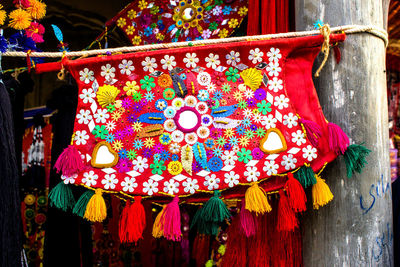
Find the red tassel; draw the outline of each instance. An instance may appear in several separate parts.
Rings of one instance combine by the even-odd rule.
[[[168,204],[163,212],[161,220],[163,224],[163,228],[164,236],[166,239],[176,241],[180,241],[181,239],[182,234],[181,229],[181,216],[179,208],[179,197],[175,196],[171,203]]]
[[[244,233],[247,237],[254,236],[256,232],[257,226],[256,215],[246,209],[245,208],[245,202],[244,198],[241,202],[241,207],[239,217],[240,215],[240,221],[241,227]]]
[[[333,45],[335,60],[336,58],[336,63],[339,64],[341,59],[341,52],[338,46],[339,45],[335,45],[334,47]]]
[[[59,173],[61,171],[64,176],[70,177],[75,174],[79,173],[81,171],[85,168],[80,152],[72,145],[69,145],[62,153],[58,158],[54,166],[54,167]]]
[[[298,228],[298,222],[294,211],[293,210],[289,205],[288,199],[283,190],[280,190],[279,195],[280,195],[280,199],[278,207],[278,218],[277,227],[278,231],[293,231],[297,226]]]
[[[247,258],[247,253],[248,249],[247,242],[247,237],[239,232],[241,232],[240,220],[239,216],[235,216],[230,225],[227,232],[228,238],[226,246],[226,250],[225,254],[222,259],[221,267],[246,266]]]
[[[294,211],[297,212],[301,212],[306,211],[306,206],[307,198],[303,188],[301,184],[298,180],[294,178],[293,174],[289,172],[287,175],[288,179],[285,185],[287,195],[289,204]]]
[[[121,214],[119,229],[119,235],[121,242],[126,243],[130,243],[135,242],[135,244],[138,240],[143,238],[142,235],[146,224],[145,211],[141,201],[142,198],[139,196],[134,196],[134,203],[130,205],[130,201],[128,200],[124,209]]]
[[[204,266],[206,262],[209,258],[210,240],[210,235],[201,234],[197,234],[194,240],[193,244],[192,253],[192,257],[195,261],[196,262],[196,266]]]

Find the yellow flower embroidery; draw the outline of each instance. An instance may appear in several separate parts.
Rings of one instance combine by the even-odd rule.
[[[231,19],[230,19],[228,23],[230,29],[231,28],[235,28],[238,24],[238,20],[234,18],[233,18]]]
[[[126,32],[128,35],[132,35],[135,31],[135,30],[134,26],[130,25],[126,28]]]
[[[111,115],[112,117],[112,119],[116,121],[119,120],[122,114],[119,112],[115,112]]]
[[[245,16],[248,12],[248,8],[246,7],[241,7],[238,12],[239,15],[241,16]]]
[[[122,149],[123,147],[123,143],[119,140],[117,140],[113,142],[112,147],[113,145],[114,150],[118,151]]]
[[[221,38],[226,38],[228,35],[228,30],[227,29],[223,29],[219,32],[218,36]]]
[[[163,41],[165,37],[163,34],[159,33],[156,34],[156,39],[159,40]]]
[[[242,146],[246,147],[249,143],[249,139],[245,136],[242,136],[239,140],[239,144]]]
[[[138,5],[141,10],[142,10],[147,7],[147,2],[145,0],[141,0],[141,2],[140,0]]]
[[[182,169],[182,165],[181,162],[177,161],[171,161],[168,165],[168,169],[169,173],[173,175],[177,175],[181,173],[183,168]]]
[[[132,19],[136,17],[137,13],[135,10],[129,10],[127,13],[127,17],[130,19]]]
[[[225,130],[225,136],[228,138],[232,137],[234,134],[234,130],[230,128],[229,128]]]
[[[126,24],[126,19],[124,18],[119,18],[117,21],[117,26],[121,28],[125,26]]]
[[[239,91],[235,91],[233,96],[236,101],[241,101],[243,98],[243,96],[241,92]]]
[[[144,142],[144,146],[147,148],[152,148],[154,146],[155,142],[152,138],[146,138]]]
[[[143,126],[141,122],[135,122],[132,127],[135,132],[137,132],[141,130]]]
[[[140,36],[136,36],[132,39],[132,43],[135,45],[139,45],[141,42],[141,37]]]
[[[127,81],[126,84],[123,89],[126,93],[129,96],[133,95],[135,92],[139,90],[139,86],[137,85],[136,81]]]

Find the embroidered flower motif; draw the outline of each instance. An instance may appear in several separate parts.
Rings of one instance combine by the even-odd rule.
[[[240,57],[239,59],[240,54],[239,52],[231,51],[230,53],[226,55],[226,57],[227,61],[226,61],[228,65],[236,66],[239,61],[240,63]]]
[[[94,72],[88,69],[89,68],[84,68],[83,71],[81,71],[79,72],[80,76],[80,80],[84,82],[86,84],[87,84],[93,81],[94,79]]]
[[[238,73],[238,69],[231,67],[229,67],[228,71],[225,72],[226,77],[227,75],[227,80],[232,82],[236,82],[240,77],[240,75]]]
[[[199,58],[197,57],[196,53],[186,53],[186,57],[183,60],[184,63],[186,63],[186,67],[189,68],[194,68],[196,67],[198,62],[199,62]]]
[[[118,151],[122,149],[123,147],[123,143],[119,140],[115,140],[117,141],[114,141],[112,145],[114,150]]]
[[[224,151],[224,153],[221,157],[223,161],[224,159],[224,164],[227,165],[235,165],[235,161],[238,160],[238,157],[237,157],[235,152],[233,151]]]
[[[92,130],[92,134],[94,134],[96,138],[106,139],[105,138],[108,133],[109,133],[106,129],[104,125],[96,125],[93,131]]]
[[[260,123],[263,118],[262,114],[260,113],[255,113],[252,118],[255,123]],[[254,131],[257,129],[251,129]],[[255,125],[253,128],[256,127]]]
[[[219,55],[215,54],[215,55],[212,53],[210,53],[208,57],[205,58],[206,66],[207,68],[211,68],[213,69],[218,68],[216,67],[220,65]]]
[[[222,12],[222,7],[218,5],[216,5],[212,10],[212,14],[216,16],[220,15]]]
[[[86,104],[87,103],[93,103],[94,101],[94,99],[93,99],[96,95],[93,91],[92,89],[83,89],[81,94],[80,95],[81,100],[82,98],[82,102]]]
[[[303,158],[307,159],[308,161],[312,161],[312,160],[317,158],[317,149],[313,147],[310,145],[306,146],[308,147],[302,149],[303,153]]]
[[[259,176],[260,176],[260,172],[257,171],[257,167],[253,166],[255,167],[247,167],[245,173],[244,171],[244,176],[245,176],[248,182],[255,182],[257,181]]]
[[[192,96],[193,95],[188,95],[187,97],[186,95],[185,101],[185,105],[191,107],[195,107],[196,103],[197,105],[197,101],[196,97]]]
[[[268,89],[274,91],[275,93],[278,92],[278,91],[283,89],[283,85],[281,84],[283,84],[282,80],[277,78],[278,77],[274,77],[268,81]]]
[[[169,181],[165,181],[164,184],[164,192],[170,194],[170,195],[174,195],[174,193],[178,193],[179,191],[179,183],[174,180],[175,179],[170,179]]]
[[[186,143],[190,144],[191,145],[195,144],[197,142],[198,138],[196,134],[194,133],[189,133],[185,135],[185,139]]]
[[[240,7],[238,13],[240,16],[244,16],[247,15],[248,11],[248,8],[244,6],[242,7]]]
[[[287,155],[284,155],[282,159],[282,163],[281,161],[282,166],[285,166],[285,169],[289,171],[290,170],[295,168],[295,163],[297,163],[297,159],[292,157],[294,156],[291,154]]]
[[[125,87],[124,85],[123,89],[126,93],[129,96],[133,95],[135,93],[139,90],[139,86],[137,85],[136,81],[127,81]]]
[[[197,179],[187,178],[188,179],[181,184],[184,186],[184,190],[187,194],[188,191],[190,194],[194,194],[196,190],[200,189],[199,188],[198,181]]]
[[[152,164],[150,164],[150,168],[152,169],[152,173],[155,174],[161,175],[165,169],[168,167],[164,166],[164,161],[162,161],[154,160],[154,163]]]
[[[296,143],[296,145],[300,146],[301,144],[305,144],[306,142],[306,141],[303,131],[300,130],[296,130],[298,131],[292,133],[292,139],[291,139],[293,143]]]
[[[169,151],[174,154],[178,154],[180,152],[181,148],[180,144],[178,143],[174,143],[176,142],[172,143],[169,146]]]
[[[146,169],[150,166],[147,164],[148,160],[149,159],[145,158],[141,157],[143,156],[139,156],[134,160],[132,161],[134,170],[142,173]]]
[[[216,175],[214,174],[212,174],[205,177],[204,186],[205,186],[210,190],[218,189],[219,187],[220,179],[216,177]]]
[[[78,145],[86,145],[88,138],[89,140],[89,136],[86,131],[87,130],[83,130],[81,131],[76,131],[75,134],[74,141],[75,139],[75,144]]]
[[[152,195],[158,192],[158,182],[155,181],[151,179],[147,180],[149,181],[143,183],[143,192],[146,193],[151,196]]]
[[[225,29],[220,30],[218,34],[219,38],[225,38],[227,37],[229,33],[227,29],[223,28]]]
[[[250,54],[248,58],[248,59],[252,61],[253,64],[257,64],[257,63],[262,61],[262,58],[264,54],[265,53],[261,52],[259,48],[255,48],[254,50],[250,50]]]
[[[68,177],[63,175],[61,175],[61,179],[63,180],[64,184],[74,184],[76,179],[78,176],[78,174],[73,174],[73,175]]]
[[[119,67],[121,74],[123,74],[130,75],[135,68],[133,65],[133,62],[130,60],[123,59],[121,63],[120,62]]]
[[[97,110],[93,117],[95,118],[96,123],[106,123],[106,119],[107,119],[111,116],[107,113],[107,109],[97,109]]]
[[[164,69],[168,69],[169,71],[173,69],[176,65],[175,58],[174,56],[165,55],[163,59],[161,59],[162,68]]]
[[[208,39],[210,38],[212,33],[211,30],[207,29],[205,29],[204,31],[203,29],[202,35],[201,35],[204,40]]]
[[[120,17],[117,21],[117,26],[121,28],[123,28],[126,24],[126,19],[121,17],[121,19]]]
[[[197,77],[197,80],[199,84],[203,86],[208,86],[206,85],[210,84],[211,80],[211,76],[206,72],[200,72]]]
[[[282,94],[282,95],[278,96],[280,97],[276,96],[275,99],[274,106],[278,107],[278,109],[280,109],[287,108],[288,106],[289,99],[285,97],[286,96]]]
[[[125,176],[124,181],[121,182],[121,186],[123,191],[132,193],[138,185],[136,182],[136,179],[132,177],[126,177]]]
[[[269,111],[270,113],[272,109],[269,107],[271,107],[271,103],[267,103],[266,100],[263,100],[259,103],[257,103],[258,111],[262,113],[264,115],[266,115]],[[290,126],[289,128],[291,128]]]
[[[155,87],[154,77],[150,77],[146,75],[145,77],[144,75],[144,78],[140,80],[141,86],[141,88],[147,90],[147,91],[151,91],[151,89]]]
[[[244,148],[241,149],[241,150],[237,152],[238,159],[239,161],[244,163],[246,164],[251,160],[252,160],[251,150],[248,150]]]
[[[250,89],[246,89],[243,93],[245,98],[248,99],[254,98],[254,91]]]
[[[184,132],[178,131],[180,130],[176,130],[172,132],[171,137],[173,142],[179,143],[183,141],[185,137],[183,133]]]
[[[273,62],[270,62],[266,68],[266,72],[267,71],[269,76],[278,76],[282,69],[281,68],[280,66],[279,68],[279,63],[275,62],[271,61]]]
[[[199,90],[198,93],[197,98],[201,101],[207,101],[209,98],[209,92],[206,90]]]
[[[276,162],[273,160],[270,161],[265,161],[264,164],[263,171],[267,173],[268,176],[276,175],[278,171],[279,165],[274,163]]]
[[[104,189],[115,189],[115,185],[118,183],[118,179],[114,178],[117,176],[114,174],[106,174],[101,182],[103,185],[104,183]]]
[[[269,61],[271,61],[278,62],[282,57],[282,55],[280,53],[280,49],[278,48],[271,48],[269,52],[267,54],[268,58],[269,56]]]
[[[146,57],[144,61],[141,62],[142,66],[143,66],[143,70],[146,72],[148,71],[152,73],[157,66],[156,59],[154,58]]]
[[[283,123],[285,126],[286,124],[288,128],[293,128],[291,127],[296,126],[299,124],[297,123],[298,117],[292,113],[288,113],[290,114],[284,115],[283,120],[284,118]]]
[[[277,119],[272,116],[274,115],[270,114],[266,116],[263,116],[261,122],[261,123],[266,129],[275,128],[276,126]]]
[[[118,164],[116,166],[117,170],[121,173],[127,172],[131,170],[132,164],[129,160],[125,158],[126,156],[127,152],[125,153],[125,157],[122,157],[120,153],[124,150],[121,150],[119,151],[120,157]],[[135,150],[134,152],[136,153]]]
[[[168,170],[171,175],[178,175],[182,172],[183,168],[181,162],[177,161],[171,161],[168,165]]]
[[[231,18],[228,23],[229,28],[235,28],[239,23],[237,19],[235,18]]]
[[[92,119],[92,115],[90,115],[90,111],[88,110],[82,110],[84,109],[80,110],[76,117],[77,117],[79,125],[80,124],[88,124]]]
[[[171,87],[173,83],[172,84],[172,80],[170,76],[171,75],[166,74],[162,74],[162,75],[158,77],[158,82],[159,86],[160,86],[164,88]]]
[[[225,177],[224,182],[230,187],[232,187],[238,184],[239,182],[239,175],[234,172],[235,171],[230,171],[229,173],[225,173],[224,176]]]
[[[90,187],[96,185],[97,183],[98,175],[93,172],[95,171],[88,171],[90,172],[86,172],[83,174],[84,178],[82,179],[82,183],[86,184],[85,185]]]
[[[112,64],[106,64],[105,66],[101,66],[101,70],[102,70],[100,74],[107,80],[110,80],[114,78],[115,76],[115,68],[110,65]]]

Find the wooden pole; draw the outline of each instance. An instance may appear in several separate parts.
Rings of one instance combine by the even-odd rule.
[[[336,64],[331,49],[331,55],[320,76],[314,80],[326,118],[339,125],[349,136],[353,143],[364,143],[372,152],[367,159],[369,163],[362,174],[357,174],[351,179],[346,179],[346,169],[343,159],[339,158],[327,167],[323,175],[335,196],[331,203],[317,211],[311,210],[306,213],[303,220],[303,246],[304,266],[393,266],[393,236],[388,127],[385,63],[385,49],[383,41],[369,34],[363,33],[349,35],[344,43],[340,47],[342,58],[340,64]],[[333,27],[338,25],[353,24],[371,24],[386,28],[388,0],[296,0],[296,30],[310,30],[314,22],[319,19]],[[321,56],[315,66],[321,61]]]

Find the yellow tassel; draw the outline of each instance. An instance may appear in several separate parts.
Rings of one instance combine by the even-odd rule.
[[[162,215],[163,214],[166,207],[166,205],[163,205],[163,208],[161,212],[160,211],[156,218],[153,225],[152,234],[154,238],[159,238],[163,237],[163,225],[161,221]]]
[[[107,210],[105,202],[103,197],[102,196],[102,189],[96,189],[94,194],[88,202],[84,216],[84,218],[90,220],[88,221],[97,222],[101,222],[106,218],[107,214]]]
[[[313,207],[314,209],[318,209],[323,206],[330,202],[333,198],[333,195],[327,184],[326,184],[324,179],[323,179],[317,175],[315,175],[317,183],[313,185],[312,190],[313,203]]]
[[[253,183],[251,187],[248,188],[245,194],[245,208],[251,212],[256,212],[257,216],[259,213],[263,214],[267,212],[270,212],[272,209],[264,192],[258,185],[257,183]]]

